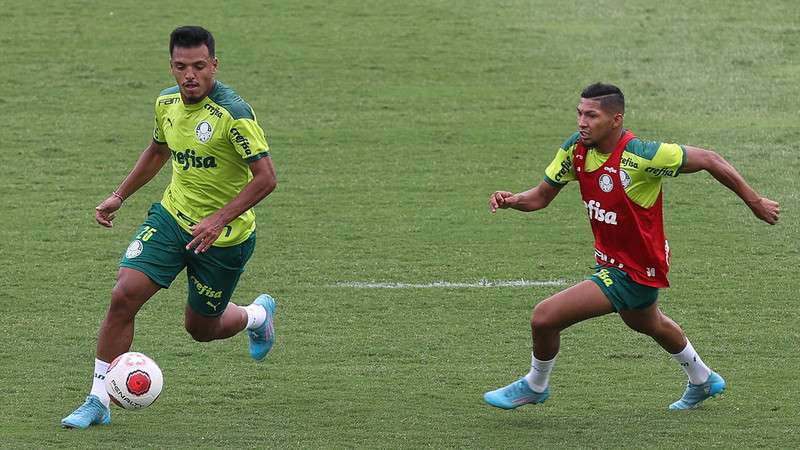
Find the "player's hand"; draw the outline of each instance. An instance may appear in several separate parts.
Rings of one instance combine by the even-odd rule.
[[[95,218],[97,223],[105,227],[110,228],[113,226],[113,219],[115,218],[117,210],[122,206],[122,200],[116,196],[112,195],[99,204],[95,209]]]
[[[202,220],[192,228],[192,233],[193,239],[187,244],[186,249],[190,250],[194,248],[195,255],[206,252],[218,238],[226,225],[227,225],[216,213]]]
[[[496,191],[490,195],[489,202],[489,210],[491,213],[495,213],[497,209],[503,209],[508,208],[514,205],[518,202],[518,197],[511,192],[503,191]]]
[[[779,203],[764,197],[759,197],[756,201],[747,203],[754,214],[760,219],[772,225],[776,224],[779,220],[780,208]]]

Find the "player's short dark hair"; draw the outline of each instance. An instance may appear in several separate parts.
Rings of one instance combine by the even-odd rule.
[[[617,86],[597,82],[590,85],[583,89],[581,93],[581,98],[591,99],[599,101],[602,108],[611,112],[624,114],[625,106],[624,96],[621,90]]]
[[[199,26],[182,26],[175,29],[170,35],[169,51],[171,57],[175,47],[188,48],[198,47],[205,44],[208,49],[210,58],[215,56],[215,41],[212,34],[207,30]]]

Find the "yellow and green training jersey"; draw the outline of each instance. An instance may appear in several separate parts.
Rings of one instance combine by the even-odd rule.
[[[172,178],[160,202],[184,230],[191,232],[190,227],[220,209],[232,200],[253,177],[248,164],[270,154],[263,129],[258,125],[253,109],[230,88],[216,80],[213,87],[206,98],[195,104],[184,104],[177,86],[163,90],[155,102],[155,123],[153,138],[157,143],[168,145],[172,155]],[[229,223],[214,245],[224,247],[236,245],[246,240],[255,231],[255,213],[250,209]]]
[[[628,197],[638,205],[647,209],[655,203],[661,190],[662,177],[676,177],[685,163],[685,150],[681,145],[651,141],[643,141],[635,137],[625,146],[620,164],[620,177]],[[545,170],[545,181],[554,186],[559,187],[577,179],[573,154],[580,136],[577,131],[559,148],[554,159]],[[611,156],[588,147],[584,169],[588,172],[596,171]]]

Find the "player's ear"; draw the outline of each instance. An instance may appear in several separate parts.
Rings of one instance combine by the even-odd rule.
[[[622,126],[624,115],[621,113],[615,113],[613,119],[613,123],[615,127]]]
[[[219,62],[217,58],[213,56],[212,61],[212,66],[213,70],[211,70],[215,73],[218,67]]]

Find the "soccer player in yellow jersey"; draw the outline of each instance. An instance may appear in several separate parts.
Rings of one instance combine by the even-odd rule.
[[[264,293],[248,306],[237,306],[229,301],[255,245],[255,215],[251,208],[275,190],[276,179],[266,139],[251,107],[231,89],[214,78],[218,66],[213,35],[202,27],[188,26],[175,29],[170,36],[170,69],[178,85],[161,92],[155,103],[155,123],[152,142],[142,153],[130,173],[113,193],[96,207],[96,222],[110,228],[114,217],[125,200],[155,176],[167,162],[171,160],[172,178],[160,202],[153,204],[144,223],[137,231],[122,258],[108,311],[99,331],[92,388],[84,403],[61,422],[64,427],[85,429],[92,425],[110,423],[109,397],[105,390],[104,379],[109,364],[119,355],[129,350],[134,332],[134,318],[146,301],[162,288],[166,288],[185,267],[188,279],[188,299],[185,311],[185,328],[196,341],[208,341],[227,338],[248,329],[251,358],[262,360],[274,343],[273,317],[276,301]]]
[[[687,386],[682,397],[668,407],[674,410],[691,409],[725,389],[725,380],[703,362],[679,325],[661,311],[657,302],[659,288],[668,288],[669,246],[663,232],[661,179],[704,170],[740,197],[758,218],[773,225],[779,218],[779,203],[761,196],[751,188],[733,166],[715,152],[694,147],[640,140],[629,130],[623,128],[624,96],[617,86],[596,83],[583,90],[577,110],[577,131],[562,146],[545,172],[545,179],[537,186],[517,194],[506,191],[495,191],[489,198],[489,211],[508,208],[528,212],[546,208],[568,181],[577,181],[595,239],[596,272],[587,279],[535,305],[531,320],[533,347],[531,369],[527,375],[504,387],[485,393],[484,400],[490,405],[505,409],[544,402],[549,396],[549,376],[559,349],[561,331],[574,324],[595,317],[616,312],[628,327],[651,337],[679,363],[688,376]]]

